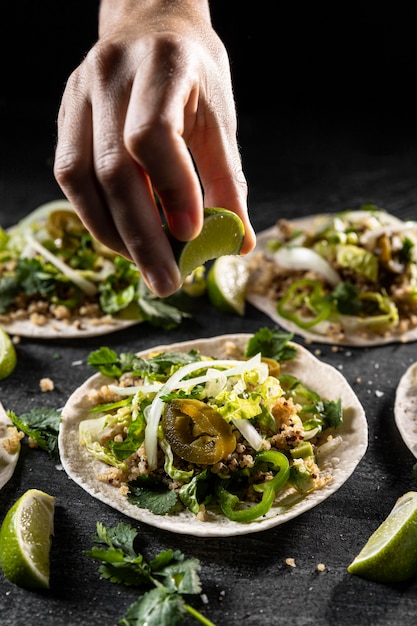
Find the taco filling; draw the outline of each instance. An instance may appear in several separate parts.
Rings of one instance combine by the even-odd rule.
[[[384,343],[389,341],[417,339],[417,221],[403,221],[372,205],[365,205],[360,210],[324,215],[318,215],[291,221],[280,220],[275,227],[260,234],[256,251],[249,258],[248,300],[269,314],[286,328],[309,338],[344,344]]]
[[[90,411],[79,423],[79,443],[90,455],[106,464],[95,478],[121,492],[129,503],[161,516],[186,509],[203,522],[210,510],[219,512],[230,520],[241,523],[252,522],[268,514],[272,505],[281,499],[294,502],[322,488],[332,480],[330,468],[320,464],[320,456],[331,448],[335,452],[342,442],[337,430],[343,422],[343,406],[340,398],[329,400],[310,388],[297,376],[283,371],[281,364],[295,357],[297,352],[286,333],[265,329],[254,336],[243,349],[230,341],[228,358],[214,358],[197,350],[158,352],[145,357],[124,354],[119,356],[107,348],[101,348],[90,355],[88,363],[113,379],[88,392]],[[264,357],[260,348],[266,339],[275,341],[275,357]],[[281,345],[276,352],[276,337]]]
[[[62,336],[76,336],[80,333],[97,335],[145,321],[169,329],[174,327],[190,314],[181,309],[172,301],[155,297],[147,287],[135,265],[98,242],[88,232],[69,203],[64,200],[57,200],[39,207],[7,231],[0,228],[0,323],[9,332],[27,336],[51,336],[55,334]]]

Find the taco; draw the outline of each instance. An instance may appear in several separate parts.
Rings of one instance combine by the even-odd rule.
[[[394,414],[396,423],[403,440],[413,455],[417,458],[417,361],[409,366],[401,378],[397,388],[394,409]]]
[[[417,340],[417,221],[403,221],[372,205],[365,205],[360,210],[331,214],[322,214],[291,220],[283,220],[258,235],[256,248],[247,258],[249,273],[246,297],[248,301],[284,328],[311,341],[354,346],[371,346]]]
[[[168,329],[180,323],[189,314],[179,309],[171,300],[157,298],[148,289],[134,264],[96,241],[86,230],[70,204],[65,200],[57,200],[38,207],[16,225],[6,231],[0,228],[0,324],[8,333],[27,337],[46,338],[73,338],[106,334],[142,322],[147,321]]]
[[[367,446],[367,424],[363,408],[345,378],[331,366],[320,361],[306,349],[290,341],[292,335],[263,328],[254,335],[234,334],[159,346],[135,355],[119,355],[103,347],[90,355],[89,363],[100,370],[72,394],[63,408],[59,437],[61,463],[69,476],[91,495],[132,518],[169,531],[198,536],[231,536],[261,531],[285,522],[321,503],[348,479],[364,454]]]

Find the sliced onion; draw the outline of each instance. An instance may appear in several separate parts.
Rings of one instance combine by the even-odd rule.
[[[253,369],[261,364],[261,354],[259,353],[247,361],[233,360],[206,360],[190,363],[178,369],[162,386],[154,398],[147,413],[147,424],[145,430],[145,446],[149,469],[153,471],[157,466],[158,429],[164,403],[161,397],[169,393],[174,389],[179,388],[181,381],[193,371],[201,369],[217,367],[230,367],[223,372],[227,377],[241,374],[245,371]],[[201,381],[202,377],[197,377],[183,382],[183,386],[190,387],[195,385],[197,381]]]
[[[413,221],[407,221],[398,225],[392,226],[384,226],[380,228],[368,231],[361,235],[360,240],[361,244],[370,247],[375,247],[377,239],[385,234],[389,237],[396,235],[404,235],[410,237],[415,244],[417,233],[417,222]]]
[[[316,436],[321,430],[320,426],[312,429],[304,431],[304,440],[309,440]]]
[[[283,246],[274,253],[274,261],[279,265],[287,269],[304,270],[312,270],[324,277],[330,285],[335,286],[341,282],[341,277],[327,261],[312,249],[300,246]]]
[[[95,284],[86,279],[49,251],[32,236],[28,233],[25,233],[25,237],[28,244],[58,269],[85,293],[90,296],[97,294],[97,288]]]
[[[109,390],[119,395],[124,396],[135,395],[139,391],[146,394],[151,393],[155,393],[159,391],[162,387],[162,383],[151,383],[153,384],[148,384],[137,386],[122,387],[112,384],[108,385]]]
[[[115,266],[113,262],[108,259],[101,259],[101,269],[95,272],[91,271],[91,281],[98,282],[104,281],[107,277],[115,273]]]
[[[343,442],[343,438],[339,435],[334,437],[333,437],[325,442],[317,448],[316,453],[317,457],[321,458],[330,454],[336,451]]]
[[[252,448],[258,451],[261,449],[263,441],[260,434],[253,425],[250,421],[244,418],[231,418],[234,425],[240,432]]]

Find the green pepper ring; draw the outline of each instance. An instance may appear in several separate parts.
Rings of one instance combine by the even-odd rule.
[[[242,523],[252,522],[258,518],[264,516],[270,509],[274,501],[276,493],[284,487],[290,475],[289,461],[285,455],[278,451],[260,451],[255,458],[255,463],[263,462],[272,464],[273,468],[276,472],[273,478],[262,483],[257,484],[253,486],[254,490],[262,493],[262,497],[261,501],[247,508],[241,508],[245,503],[241,502],[237,496],[228,491],[225,485],[226,481],[222,481],[216,486],[216,491],[222,511],[230,520]]]
[[[319,281],[308,279],[302,279],[292,283],[283,297],[277,302],[277,312],[284,318],[294,322],[301,328],[308,329],[328,318],[332,310],[331,302],[325,298],[322,285]],[[306,305],[315,315],[311,320],[307,321],[302,319],[296,312],[300,305]],[[293,304],[293,309],[286,308],[289,304]],[[306,288],[305,292],[300,291],[304,289]],[[307,290],[311,291],[310,295]]]

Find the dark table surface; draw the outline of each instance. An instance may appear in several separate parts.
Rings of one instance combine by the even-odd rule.
[[[412,471],[415,461],[396,429],[393,412],[396,387],[403,372],[417,357],[416,344],[333,350],[331,346],[306,346],[312,350],[321,347],[321,358],[343,372],[364,406],[369,426],[369,445],[365,457],[343,487],[320,505],[293,520],[268,531],[231,538],[199,538],[174,534],[137,523],[142,551],[149,557],[166,548],[175,548],[201,560],[201,578],[207,603],[197,595],[190,602],[218,626],[281,624],[289,626],[415,624],[417,617],[417,580],[396,586],[371,583],[347,573],[347,566],[402,494],[417,487]],[[288,116],[284,114],[240,117],[240,141],[250,188],[249,202],[253,223],[258,231],[271,226],[279,216],[295,217],[313,213],[359,207],[362,203],[373,202],[402,218],[416,218],[417,148],[414,132],[405,120],[367,117]],[[0,576],[0,621],[1,625],[116,625],[139,592],[98,579],[97,565],[82,553],[91,548],[97,520],[110,527],[130,519],[94,499],[72,482],[47,454],[24,445],[15,474],[0,493],[0,521],[13,502],[29,488],[38,488],[56,496],[55,533],[51,553],[51,588],[45,594],[22,590]],[[71,392],[93,372],[85,362],[90,351],[105,344],[118,351],[139,350],[171,340],[176,341],[233,332],[251,332],[272,322],[249,305],[243,318],[217,313],[208,304],[189,321],[167,334],[144,324],[106,337],[68,341],[44,341],[24,339],[17,345],[18,363],[13,375],[0,383],[0,398],[4,406],[19,414],[37,406],[61,407]],[[3,101],[0,183],[0,224],[6,228],[41,203],[62,197],[52,175],[54,135],[54,109],[39,103]],[[44,376],[54,379],[54,391],[41,393],[38,381]],[[286,564],[286,558],[295,559],[295,568]],[[325,564],[325,571],[318,571],[317,564]],[[198,623],[187,617],[184,624]]]

